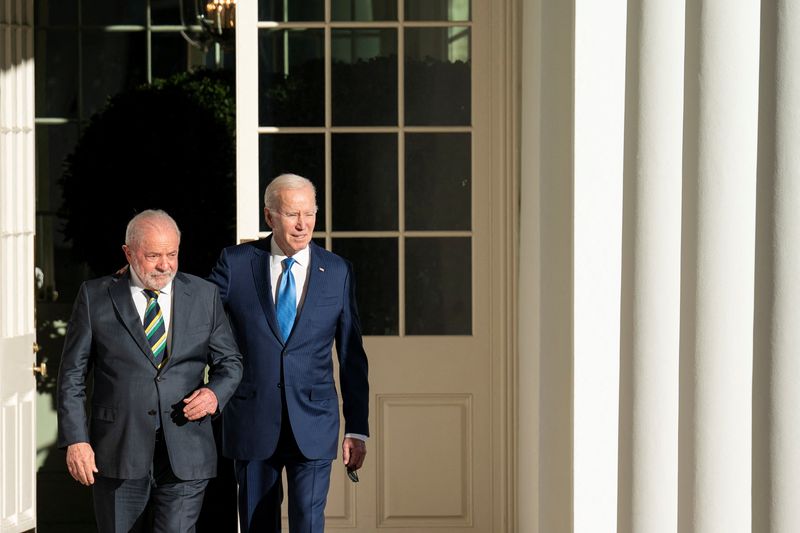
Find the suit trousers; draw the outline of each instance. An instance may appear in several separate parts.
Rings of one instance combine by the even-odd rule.
[[[151,472],[147,477],[139,479],[119,479],[96,476],[93,491],[95,514],[99,533],[126,533],[130,532],[143,533],[193,533],[202,506],[204,493],[208,480],[180,480],[174,474],[170,466],[168,453],[162,432],[158,430]]]
[[[236,460],[234,464],[239,491],[239,509],[241,533],[281,533],[281,506],[283,495],[282,470],[286,469],[288,488],[289,533],[324,533],[324,513],[330,481],[331,463],[330,459],[310,460],[303,456],[296,443],[286,412],[284,412],[278,446],[271,458],[264,460]]]

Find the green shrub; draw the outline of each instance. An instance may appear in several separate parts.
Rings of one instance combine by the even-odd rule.
[[[233,243],[235,238],[235,105],[232,73],[225,71],[198,71],[194,73],[183,73],[112,96],[104,109],[93,116],[72,153],[66,159],[63,180],[65,236],[70,241],[77,260],[86,262],[95,275],[111,274],[126,262],[122,250],[127,221],[135,214],[149,208],[166,210],[176,220],[182,232],[179,269],[203,276],[208,274],[222,247]]]

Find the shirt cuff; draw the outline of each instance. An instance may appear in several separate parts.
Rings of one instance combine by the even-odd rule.
[[[353,433],[347,433],[343,436],[346,438],[352,438],[360,440],[366,442],[369,438],[365,435]]]

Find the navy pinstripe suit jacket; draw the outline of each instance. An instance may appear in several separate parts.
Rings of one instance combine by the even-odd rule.
[[[284,388],[289,419],[299,448],[307,459],[333,459],[337,456],[339,428],[339,403],[333,375],[332,347],[335,342],[339,365],[339,374],[346,433],[368,434],[368,401],[367,358],[363,348],[355,296],[352,266],[348,261],[314,244],[310,244],[310,266],[306,284],[306,295],[290,336],[284,345],[281,339],[270,281],[270,238],[225,248],[208,279],[217,284],[244,361],[243,379],[223,413],[223,453],[230,458],[249,460],[270,458],[277,446],[282,416],[281,387]]]

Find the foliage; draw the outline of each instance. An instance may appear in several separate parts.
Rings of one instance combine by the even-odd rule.
[[[331,77],[332,123],[337,126],[352,126],[393,125],[397,123],[397,55],[390,55],[346,62],[334,60],[331,65]],[[470,110],[471,64],[463,61],[445,61],[430,57],[421,59],[406,57],[404,61],[405,109],[405,122],[409,125],[465,125],[470,123]],[[260,109],[260,125],[281,126],[322,126],[325,120],[324,93],[324,62],[319,59],[312,59],[292,66],[291,74],[286,75],[282,72],[261,72],[259,78]]]
[[[180,269],[203,276],[208,274],[222,247],[233,243],[235,236],[235,106],[232,73],[224,71],[198,71],[193,73],[183,73],[112,96],[104,108],[92,117],[74,150],[66,160],[63,181],[65,236],[70,241],[77,260],[86,262],[95,275],[111,274],[126,262],[121,249],[128,220],[137,213],[149,208],[165,209],[176,220],[182,231]]]

